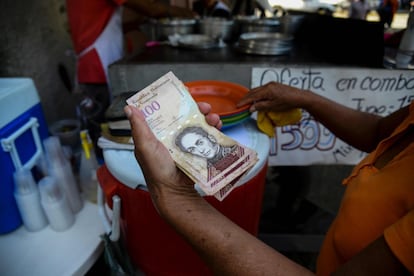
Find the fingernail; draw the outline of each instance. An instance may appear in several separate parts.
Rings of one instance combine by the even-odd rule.
[[[132,114],[132,111],[130,106],[126,105],[128,106],[125,106],[124,111],[128,119]]]

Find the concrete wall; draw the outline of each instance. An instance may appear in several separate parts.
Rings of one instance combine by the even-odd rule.
[[[75,117],[75,107],[74,98],[62,82],[59,73],[59,66],[66,68],[72,81],[75,61],[71,54],[72,46],[68,30],[65,7],[65,0],[37,0],[33,1],[19,0],[0,0],[0,7],[0,77],[27,77],[33,79],[39,94],[48,124],[63,118]]]

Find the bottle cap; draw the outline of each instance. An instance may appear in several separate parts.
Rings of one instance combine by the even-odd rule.
[[[91,152],[93,149],[93,145],[92,140],[91,140],[89,135],[88,130],[83,130],[80,132],[80,136],[83,150],[85,154],[86,159],[90,159],[91,157]]]

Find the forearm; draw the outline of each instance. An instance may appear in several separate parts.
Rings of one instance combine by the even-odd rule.
[[[179,233],[190,243],[215,274],[222,275],[304,275],[311,274],[311,272],[288,259],[233,223],[199,196],[190,197],[176,196],[170,194],[165,196],[159,196],[157,202],[157,206],[160,213],[175,229]]]
[[[388,246],[383,236],[382,236],[370,244],[350,260],[338,269],[333,275],[337,276],[346,275],[410,275],[409,271],[403,266],[401,262],[397,259]]]
[[[276,82],[271,82],[253,89],[238,102],[238,106],[251,105],[250,111],[283,111],[295,108],[302,108],[309,112],[316,120],[320,122],[338,137],[353,146],[364,151],[370,151],[375,147],[379,140],[379,123],[382,117],[362,112],[339,104],[311,91],[299,89],[295,87]]]
[[[326,127],[339,138],[356,148],[357,148],[366,152],[373,150],[381,138],[379,134],[379,123],[382,117],[376,115],[363,112],[347,107],[309,91],[304,91],[299,102],[301,103],[301,107],[308,111],[314,118]]]

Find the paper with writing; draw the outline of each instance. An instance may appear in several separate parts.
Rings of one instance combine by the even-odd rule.
[[[148,124],[156,136],[168,149],[177,166],[196,183],[208,195],[213,195],[220,200],[227,196],[236,185],[242,175],[248,171],[257,161],[257,152],[240,144],[213,127],[207,124],[203,115],[185,86],[173,73],[169,72],[151,84],[128,99],[127,104],[136,106],[142,111]]]

